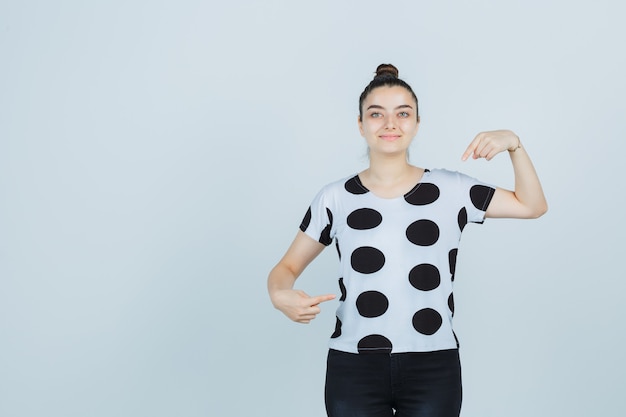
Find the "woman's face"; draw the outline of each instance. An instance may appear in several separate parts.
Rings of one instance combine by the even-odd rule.
[[[370,155],[374,153],[388,154],[405,153],[417,132],[419,123],[416,111],[416,104],[410,92],[402,86],[383,87],[373,89],[363,102],[362,117],[358,123],[361,134],[365,139],[369,147]]]

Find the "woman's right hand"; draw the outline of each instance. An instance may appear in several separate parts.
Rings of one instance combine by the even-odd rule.
[[[271,294],[271,299],[274,306],[289,318],[294,321],[300,323],[307,324],[317,316],[321,311],[319,304],[336,298],[334,294],[328,294],[311,297],[301,290],[291,289],[276,289]]]

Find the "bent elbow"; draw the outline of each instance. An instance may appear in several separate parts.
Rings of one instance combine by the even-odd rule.
[[[548,211],[548,207],[547,202],[545,202],[541,205],[536,207],[532,212],[529,218],[534,219],[536,219],[542,216]]]

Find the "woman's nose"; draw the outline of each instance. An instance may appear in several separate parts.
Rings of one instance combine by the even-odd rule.
[[[391,129],[396,127],[395,120],[394,121],[393,117],[388,117],[386,121],[386,129]]]

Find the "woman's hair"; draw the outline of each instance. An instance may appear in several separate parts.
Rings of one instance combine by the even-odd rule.
[[[363,111],[363,103],[369,94],[376,88],[384,86],[388,87],[399,86],[403,87],[409,91],[414,99],[416,104],[416,116],[419,121],[418,103],[418,99],[410,86],[404,81],[398,78],[399,73],[397,68],[390,64],[380,64],[376,70],[376,74],[371,82],[366,87],[360,96],[359,101],[359,118],[362,119]]]

